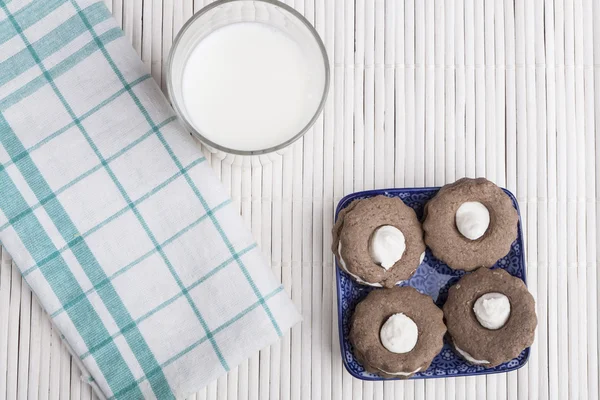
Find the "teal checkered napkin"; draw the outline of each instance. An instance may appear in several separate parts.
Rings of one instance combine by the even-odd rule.
[[[198,390],[277,338],[300,319],[298,313],[266,265],[257,246],[193,140],[180,126],[167,102],[101,1],[89,0],[0,0],[0,239],[70,347],[100,395],[110,398],[175,398]]]

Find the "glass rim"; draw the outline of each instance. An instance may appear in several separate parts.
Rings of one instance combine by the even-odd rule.
[[[205,144],[218,150],[228,153],[238,155],[262,155],[278,151],[283,149],[302,137],[314,124],[322,113],[327,99],[330,83],[330,68],[328,55],[324,43],[316,30],[308,20],[301,14],[293,8],[277,0],[219,0],[204,7],[190,18],[183,26],[177,35],[173,43],[168,57],[166,83],[168,95],[172,105],[184,126],[195,136]],[[179,46],[181,40],[183,36],[190,27],[210,10],[226,3],[246,2],[249,1],[254,1],[266,3],[280,8],[286,11],[305,25],[315,40],[320,50],[324,66],[325,77],[323,91],[320,102],[314,114],[307,124],[297,133],[285,141],[275,146],[263,149],[253,150],[242,150],[230,148],[218,144],[208,139],[189,122],[175,98],[172,80],[172,69],[174,56]]]

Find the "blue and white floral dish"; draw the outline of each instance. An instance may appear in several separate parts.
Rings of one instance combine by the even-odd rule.
[[[344,365],[350,374],[359,379],[372,381],[389,380],[368,372],[354,358],[352,346],[349,341],[350,319],[357,304],[372,290],[381,290],[381,289],[360,285],[350,278],[338,265],[336,269],[338,305],[338,321],[340,345]],[[525,349],[517,358],[493,368],[471,365],[455,353],[446,337],[441,352],[436,356],[427,370],[415,374],[411,379],[465,376],[500,373],[516,370],[526,365],[529,355],[529,348]],[[411,286],[423,293],[431,296],[436,304],[440,307],[446,302],[448,288],[467,272],[453,270],[432,255],[428,248],[425,258],[413,276],[407,281],[401,284]],[[438,192],[439,188],[410,188],[408,189],[392,189],[357,192],[344,197],[337,206],[335,218],[337,219],[340,211],[349,205],[352,201],[380,195],[391,197],[398,197],[415,210],[420,220],[422,218],[424,205]],[[508,255],[498,261],[493,268],[502,268],[525,282],[526,276],[521,222],[519,221],[517,238]],[[513,194],[506,190],[505,191],[512,199],[514,207],[519,211],[517,202]]]

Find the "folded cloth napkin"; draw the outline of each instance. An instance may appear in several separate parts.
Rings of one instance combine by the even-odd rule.
[[[266,264],[257,246],[191,136],[179,125],[169,105],[101,1],[81,0],[0,1],[0,239],[65,340],[100,395],[109,398],[173,398],[191,394],[275,340],[301,318]]]

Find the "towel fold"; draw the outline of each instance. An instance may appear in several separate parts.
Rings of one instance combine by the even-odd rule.
[[[178,123],[173,111],[101,1],[84,0],[37,0],[33,1],[0,1],[0,239],[85,371],[100,395],[109,398],[174,398],[193,393],[278,338],[301,317],[266,264],[253,239],[192,138]]]

